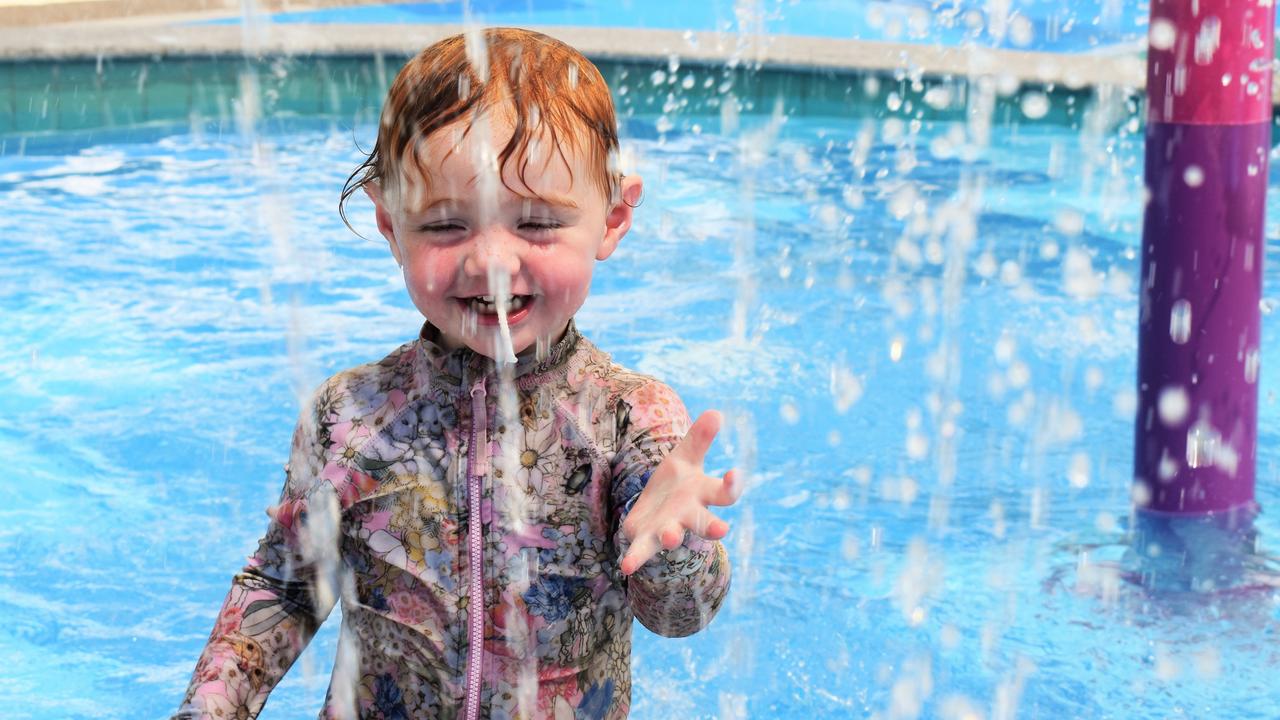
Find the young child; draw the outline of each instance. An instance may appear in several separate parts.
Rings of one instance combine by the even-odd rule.
[[[720,479],[703,474],[703,458],[719,428],[720,415],[710,410],[690,426],[683,404],[667,385],[616,365],[576,330],[572,317],[585,300],[595,262],[608,258],[630,227],[642,180],[618,173],[616,117],[600,71],[578,52],[548,36],[516,29],[492,29],[435,43],[406,64],[389,90],[374,151],[344,187],[343,201],[361,187],[374,202],[378,227],[403,273],[410,299],[427,319],[418,337],[379,361],[336,374],[317,391],[295,429],[283,493],[256,553],[236,577],[176,718],[253,718],[340,596],[344,623],[323,717],[396,718],[621,718],[629,714],[632,617],[663,636],[687,636],[708,624],[728,592],[730,567],[721,539],[729,528],[707,509],[736,500],[732,470]]]

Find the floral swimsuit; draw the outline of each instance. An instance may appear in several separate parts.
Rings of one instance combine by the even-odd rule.
[[[623,718],[630,708],[631,617],[663,636],[686,636],[704,627],[716,613],[728,590],[730,571],[723,545],[689,535],[683,546],[652,560],[628,578],[618,571],[627,544],[621,522],[665,454],[686,434],[690,420],[678,396],[664,384],[616,365],[570,324],[562,340],[544,352],[501,367],[468,349],[443,351],[434,326],[381,361],[337,374],[320,387],[296,426],[283,494],[260,546],[232,586],[176,718],[253,718],[339,598],[344,606],[338,654],[322,717],[397,718]]]

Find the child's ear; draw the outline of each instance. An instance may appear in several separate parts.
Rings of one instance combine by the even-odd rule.
[[[399,243],[397,241],[390,211],[387,207],[381,186],[375,180],[363,184],[363,189],[374,205],[377,225],[379,231],[388,242],[390,250],[398,265],[403,266]]]
[[[619,199],[609,210],[605,219],[605,235],[596,256],[596,260],[604,260],[610,256],[631,226],[635,207],[639,205],[643,192],[643,183],[640,175],[629,175],[622,178]]]

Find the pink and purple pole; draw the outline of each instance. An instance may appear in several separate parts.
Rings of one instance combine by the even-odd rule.
[[[1138,409],[1135,452],[1135,502],[1138,518],[1210,518],[1233,525],[1250,524],[1255,512],[1255,469],[1264,219],[1270,145],[1274,7],[1258,0],[1151,0],[1150,46],[1148,55],[1145,181],[1148,193],[1142,242],[1138,363]]]

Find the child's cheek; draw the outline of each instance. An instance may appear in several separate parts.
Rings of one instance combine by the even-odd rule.
[[[406,264],[404,270],[404,278],[411,297],[416,304],[433,301],[448,289],[450,280],[450,261],[443,253],[432,252],[430,253],[419,253],[411,262]]]

